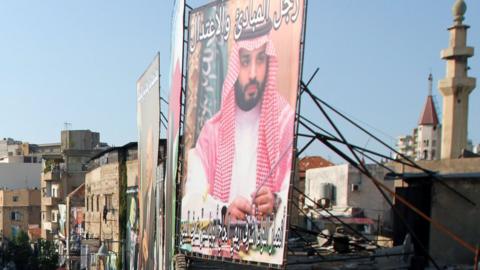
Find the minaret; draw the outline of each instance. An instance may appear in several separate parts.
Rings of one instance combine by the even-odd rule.
[[[467,73],[468,69],[467,59],[475,54],[473,47],[467,47],[466,41],[468,25],[463,25],[464,15],[467,8],[463,0],[457,0],[453,6],[452,11],[454,18],[454,24],[448,29],[450,33],[449,47],[441,51],[441,58],[446,60],[446,74],[445,78],[439,81],[438,87],[443,97],[443,110],[441,158],[446,159],[458,158],[467,145],[468,109],[469,95],[475,87],[476,83],[475,78],[468,77]]]

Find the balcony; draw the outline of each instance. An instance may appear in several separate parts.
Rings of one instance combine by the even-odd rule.
[[[43,181],[60,181],[61,177],[60,178],[61,173],[60,169],[52,169],[54,170],[44,173],[42,177]]]
[[[42,229],[47,230],[52,232],[53,231],[57,230],[58,228],[58,223],[49,221],[50,222],[42,222]]]
[[[55,206],[59,204],[62,201],[61,198],[53,197],[42,197],[42,205],[49,206]]]

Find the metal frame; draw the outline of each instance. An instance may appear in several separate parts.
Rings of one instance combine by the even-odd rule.
[[[313,94],[308,87],[311,80],[319,70],[317,69],[311,79],[306,83],[302,83],[302,93],[307,93],[335,131],[340,138],[338,138],[327,131],[314,124],[313,122],[304,119],[300,120],[300,124],[314,135],[310,135],[300,134],[302,136],[311,138],[305,147],[299,152],[303,152],[313,141],[318,140],[353,166],[370,179],[393,210],[397,214],[404,225],[412,236],[417,242],[427,258],[436,269],[440,269],[438,265],[420,242],[415,234],[402,215],[398,213],[392,202],[385,193],[389,193],[396,198],[396,200],[403,204],[422,218],[428,221],[431,225],[445,234],[471,252],[475,253],[476,249],[470,244],[466,242],[447,228],[423,213],[413,205],[377,180],[372,175],[358,155],[359,154],[380,165],[380,163],[367,154],[372,154],[379,157],[418,169],[437,181],[460,198],[473,205],[476,205],[472,200],[446,184],[437,174],[422,167],[413,161],[405,157],[379,139],[356,123]],[[405,159],[407,161],[393,159],[370,150],[349,143],[326,112],[324,106],[338,114],[350,123],[376,140],[389,149]],[[349,156],[336,147],[332,142],[339,143],[347,147],[353,158]],[[382,166],[392,173],[396,176],[403,176],[384,166]],[[325,135],[315,131],[314,127],[327,134]],[[299,115],[300,119],[303,116]]]

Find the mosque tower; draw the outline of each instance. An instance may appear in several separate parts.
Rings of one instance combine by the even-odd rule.
[[[464,0],[457,0],[454,4],[452,10],[454,18],[454,24],[448,29],[450,33],[449,47],[441,51],[441,58],[446,60],[446,77],[438,82],[438,87],[443,97],[441,159],[447,159],[458,158],[461,154],[463,149],[467,148],[468,110],[469,95],[475,87],[476,83],[476,79],[468,76],[468,58],[473,56],[474,52],[474,47],[467,47],[466,41],[468,25],[463,24],[464,16],[467,8]]]
[[[429,82],[428,94],[426,102],[419,121],[418,126],[416,130],[416,160],[438,160],[440,157],[440,151],[441,131],[437,113],[435,107],[432,95],[432,83],[433,79],[432,74],[429,74],[428,80]]]

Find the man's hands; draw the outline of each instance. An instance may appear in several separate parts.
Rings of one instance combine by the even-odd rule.
[[[232,202],[228,208],[228,213],[231,220],[245,220],[247,215],[254,215],[254,214],[258,217],[269,215],[274,212],[275,200],[275,196],[268,187],[261,187],[257,192],[252,193],[252,200],[247,199],[241,196],[236,197]],[[256,205],[257,209],[253,209],[253,205]],[[255,210],[259,211],[255,214]]]
[[[252,213],[252,206],[251,202],[247,199],[241,196],[238,196],[230,205],[228,208],[228,212],[227,212],[232,220],[245,220],[245,216],[247,215],[251,215]]]
[[[253,201],[256,206],[258,211],[257,216],[264,216],[269,215],[273,213],[275,200],[275,196],[270,190],[268,187],[261,187],[256,194],[254,192],[252,195]],[[253,196],[257,196],[255,197],[253,199]]]

